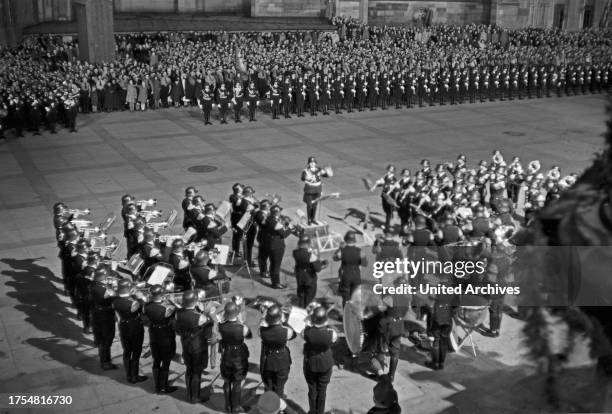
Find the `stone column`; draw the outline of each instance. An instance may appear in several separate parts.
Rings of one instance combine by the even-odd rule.
[[[113,4],[112,0],[74,0],[73,6],[77,22],[77,30],[79,43],[80,59],[92,62],[106,62],[110,61],[114,58],[115,46],[114,33]]]
[[[368,11],[369,1],[367,0],[359,0],[359,18],[362,22],[364,24],[368,24]]]

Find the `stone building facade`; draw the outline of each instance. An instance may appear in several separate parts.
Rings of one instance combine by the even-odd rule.
[[[372,24],[393,24],[410,25],[421,24],[425,20],[432,24],[446,23],[460,25],[474,23],[492,24],[512,28],[531,26],[546,28],[560,28],[568,30],[577,30],[587,27],[599,27],[605,8],[610,8],[612,0],[114,0],[114,13],[186,13],[231,14],[256,17],[328,17],[332,15],[345,15],[355,17]],[[73,0],[0,0],[0,44],[15,43],[23,27],[47,21],[69,21],[75,19]],[[603,23],[610,28],[612,21],[612,16]]]

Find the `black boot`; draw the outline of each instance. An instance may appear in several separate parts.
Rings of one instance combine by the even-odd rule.
[[[139,375],[139,360],[134,360],[136,361],[132,361],[131,366],[132,379],[132,383],[136,383],[146,381],[148,377]]]
[[[155,393],[159,394],[162,393],[162,386],[160,374],[160,369],[158,368],[153,368],[152,370],[154,383],[155,391]]]
[[[131,366],[129,357],[124,356],[123,359],[124,369],[126,373],[126,377],[127,381],[131,383],[133,382],[132,373],[132,366]]]
[[[162,392],[166,394],[172,393],[178,389],[178,387],[169,385],[169,371],[167,370],[160,370],[160,382],[162,386]]]
[[[224,398],[225,404],[225,412],[227,413],[231,413],[232,411],[232,403],[231,384],[229,381],[225,381],[223,385]]]
[[[396,357],[391,357],[390,360],[389,373],[388,375],[391,382],[395,381],[394,380],[395,373],[397,368],[399,359]]]

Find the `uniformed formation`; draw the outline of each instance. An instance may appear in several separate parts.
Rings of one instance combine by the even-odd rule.
[[[16,49],[0,50],[0,134],[12,128],[19,137],[25,129],[38,134],[43,126],[53,132],[59,122],[74,131],[77,112],[157,109],[163,107],[201,106],[206,124],[211,122],[213,113],[223,124],[230,118],[239,123],[243,114],[255,122],[258,111],[271,112],[273,118],[323,114],[402,107],[425,106],[609,92],[612,76],[610,31],[606,30],[573,32],[539,29],[506,30],[479,25],[414,28],[366,26],[353,19],[333,18],[338,32],[326,33],[313,31],[239,33],[213,32],[117,35],[118,56],[114,62],[95,64],[79,62],[77,42],[65,43],[61,37],[30,38]]]

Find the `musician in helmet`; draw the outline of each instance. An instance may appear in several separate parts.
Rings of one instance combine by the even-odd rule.
[[[73,303],[76,303],[76,299],[75,282],[78,275],[86,268],[88,255],[92,246],[89,241],[85,239],[80,239],[76,245],[76,254],[72,256],[69,267],[70,269],[68,280],[68,291]],[[79,312],[76,319],[80,319],[82,315]]]
[[[197,252],[192,263],[189,267],[188,271],[195,289],[199,289],[204,291],[207,297],[217,297],[221,294],[216,282],[225,277],[225,273],[222,268],[217,268],[211,261],[211,257],[212,253],[208,250],[202,249]]]
[[[183,228],[186,232],[189,227],[194,227],[192,214],[189,214],[194,207],[193,200],[196,195],[198,191],[195,187],[191,186],[185,189],[185,196],[182,202],[182,209],[184,213],[183,224]]]
[[[404,240],[404,244],[408,246],[407,253],[407,257],[414,261],[426,257],[426,248],[434,245],[435,238],[433,232],[427,227],[427,219],[422,215],[417,215],[415,219],[415,224],[414,228]]]
[[[73,257],[77,255],[77,244],[79,240],[79,234],[77,229],[73,227],[66,227],[64,241],[61,243],[59,256],[61,260],[61,265],[64,288],[64,295],[70,295],[72,287],[72,265]]]
[[[139,374],[139,362],[142,351],[142,347],[144,339],[144,326],[141,318],[142,314],[142,304],[131,296],[131,290],[129,286],[121,286],[118,290],[118,296],[113,300],[112,307],[117,314],[121,343],[123,350],[123,361],[128,383],[136,383],[144,381],[148,378]]]
[[[92,305],[90,295],[90,290],[93,283],[94,275],[100,264],[100,255],[96,252],[88,252],[87,261],[85,268],[77,274],[75,281],[75,304],[83,322],[83,331],[88,334],[91,333],[91,317],[90,313]]]
[[[397,184],[397,179],[395,176],[396,167],[393,165],[388,165],[385,175],[377,181],[371,190],[372,192],[377,187],[382,187],[381,198],[383,210],[385,214],[385,229],[389,229],[393,217],[394,205],[389,202],[395,197],[395,192],[398,188]]]
[[[206,245],[207,249],[213,249],[217,243],[221,243],[221,236],[227,232],[227,227],[222,218],[216,215],[216,207],[211,203],[205,205],[204,210],[204,217],[197,223],[198,239],[200,240],[204,239],[207,243]]]
[[[181,239],[176,239],[172,241],[171,252],[169,256],[169,262],[173,267],[175,276],[174,281],[176,287],[183,291],[193,289],[192,280],[189,272],[190,260],[189,254],[185,249],[185,242]]]
[[[177,387],[169,385],[169,372],[170,364],[176,352],[176,336],[173,325],[176,308],[168,303],[164,301],[164,292],[161,286],[157,285],[152,287],[150,291],[151,297],[150,302],[145,305],[144,311],[144,315],[148,321],[149,329],[149,339],[153,363],[152,371],[156,394],[168,394],[177,390]]]
[[[177,334],[181,337],[181,341],[183,353],[182,355],[186,367],[185,376],[185,381],[188,401],[192,404],[200,402],[206,402],[208,399],[201,398],[201,388],[202,372],[208,365],[208,341],[212,333],[213,320],[207,315],[201,312],[196,308],[198,301],[198,297],[195,291],[188,291],[183,293],[182,304],[182,308],[177,310],[175,318],[175,329]]]
[[[268,260],[269,264],[271,283],[271,287],[275,289],[283,289],[287,287],[280,283],[280,270],[285,248],[285,240],[293,231],[293,225],[285,221],[281,216],[282,207],[275,205],[270,208],[270,214],[261,228],[262,235],[260,242],[260,271],[267,269]]]
[[[305,183],[303,201],[306,205],[308,225],[313,225],[316,221],[316,215],[318,204],[316,200],[320,198],[322,193],[322,178],[331,176],[328,171],[329,170],[318,167],[317,162],[315,157],[311,156],[308,159],[306,168],[302,171],[301,180]]]
[[[286,342],[295,338],[297,334],[289,327],[285,323],[283,312],[279,306],[273,305],[267,311],[264,319],[260,325],[260,337],[262,340],[260,364],[261,376],[264,385],[265,391],[273,391],[281,398],[285,398],[284,393],[284,388],[289,376],[290,368],[292,362],[290,352]]]
[[[61,242],[64,238],[64,233],[62,230],[63,224],[69,223],[72,217],[68,212],[64,203],[58,202],[53,207],[53,212],[54,214],[53,219],[53,223],[56,230],[56,239],[58,243],[58,247],[60,247]]]
[[[248,228],[246,234],[246,239],[244,255],[244,259],[251,267],[255,265],[252,260],[252,251],[258,230],[258,226],[254,225],[255,217],[259,208],[259,204],[254,197],[255,190],[250,186],[246,186],[243,191],[243,204],[242,208],[250,217],[251,222],[248,224]]]
[[[147,269],[151,266],[163,260],[162,252],[161,247],[158,240],[156,240],[156,236],[153,230],[154,229],[146,228],[143,233],[143,242],[139,246],[139,252],[141,255],[144,262],[141,271],[141,276],[143,276]]]
[[[317,254],[311,247],[311,241],[309,237],[304,235],[300,237],[297,248],[293,252],[293,257],[295,261],[295,265],[294,270],[297,283],[297,288],[298,306],[304,308],[313,301],[316,295],[317,287],[317,273],[321,271],[325,262],[320,260]]]
[[[250,329],[243,323],[239,319],[242,300],[237,301],[230,301],[224,305],[224,320],[218,326],[220,340],[219,347],[221,354],[221,362],[220,367],[221,375],[224,380],[223,388],[225,400],[225,411],[228,413],[244,413],[245,411],[241,404],[242,388],[242,383],[246,377],[249,365],[248,361],[250,354],[244,339],[251,337]]]
[[[232,193],[229,198],[231,206],[230,222],[233,233],[232,234],[232,249],[234,257],[240,257],[240,246],[244,233],[237,225],[240,220],[246,212],[246,208],[249,204],[244,201],[243,188],[241,184],[237,183],[232,186]]]
[[[107,285],[108,270],[104,267],[100,267],[95,271],[94,278],[94,282],[91,287],[90,292],[92,303],[92,310],[91,314],[94,339],[94,343],[97,345],[101,368],[105,370],[118,369],[111,361],[111,348],[115,334],[115,317],[112,306],[113,301],[117,293]]]
[[[309,414],[325,414],[326,390],[331,378],[334,362],[332,347],[338,338],[336,331],[328,327],[327,314],[326,309],[321,306],[317,306],[312,312],[307,326],[302,334],[304,341],[304,361],[303,366],[304,374],[308,387]]]
[[[480,205],[475,208],[475,217],[472,221],[470,236],[470,238],[480,238],[485,237],[491,240],[494,238],[491,222],[485,206]]]
[[[334,253],[333,260],[341,262],[339,273],[339,277],[340,281],[338,291],[342,298],[343,302],[343,307],[350,299],[353,293],[361,283],[360,267],[367,267],[367,259],[358,246],[356,246],[356,235],[354,231],[349,231],[345,234],[343,245]]]
[[[133,255],[139,252],[140,247],[144,241],[144,235],[146,227],[146,222],[144,218],[140,217],[136,217],[131,228],[128,229],[126,235],[126,241],[127,257],[128,259]]]

